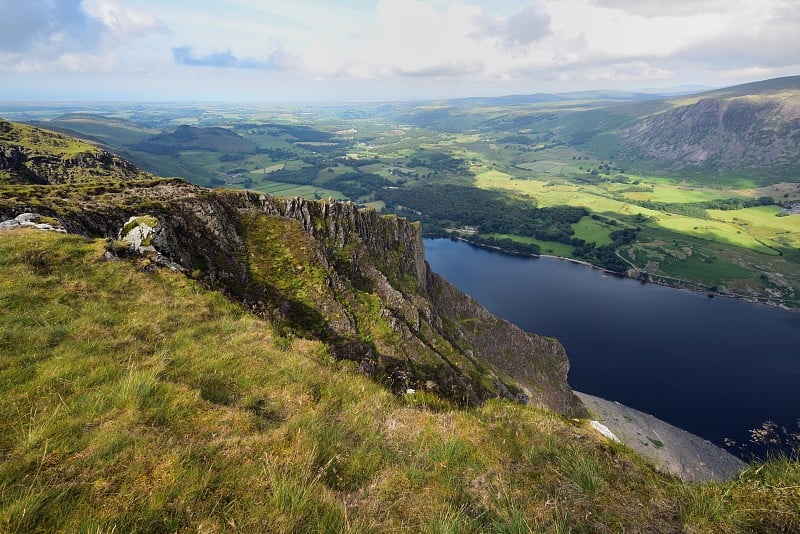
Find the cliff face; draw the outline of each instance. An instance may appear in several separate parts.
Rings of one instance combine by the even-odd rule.
[[[420,225],[358,208],[351,203],[308,201],[300,198],[280,199],[251,192],[207,190],[179,180],[145,179],[125,180],[131,168],[111,163],[119,169],[110,182],[45,185],[7,185],[0,187],[0,221],[30,211],[54,218],[70,233],[109,238],[112,251],[122,254],[133,240],[142,248],[148,264],[160,264],[182,269],[270,320],[279,336],[309,337],[324,341],[333,358],[355,360],[363,371],[399,394],[412,390],[435,393],[461,404],[474,405],[490,398],[501,397],[540,404],[567,415],[582,415],[585,409],[566,383],[568,360],[559,342],[527,333],[498,318],[429,269],[425,259]],[[102,154],[96,157],[86,154],[82,169],[105,165]],[[60,157],[60,163],[70,172],[79,162]],[[26,155],[13,161],[30,162]]]

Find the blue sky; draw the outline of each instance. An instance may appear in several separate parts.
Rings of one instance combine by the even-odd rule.
[[[698,84],[718,86],[800,73],[800,2],[796,0],[557,0],[353,0],[347,1],[295,0],[0,0],[0,100],[160,100],[265,101],[434,98],[600,89],[634,89]]]

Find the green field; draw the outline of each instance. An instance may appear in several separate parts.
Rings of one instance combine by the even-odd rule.
[[[529,237],[520,236],[509,234],[485,234],[489,237],[494,237],[500,239],[510,239],[517,242],[527,244],[535,244],[539,246],[542,254],[564,257],[571,257],[572,253],[573,247],[569,245],[557,242],[540,240]]]
[[[322,199],[333,198],[337,200],[345,199],[344,195],[337,191],[309,185],[301,185],[289,184],[278,182],[264,181],[251,189],[263,192],[271,195],[283,197],[302,197],[314,199]]]
[[[628,192],[621,194],[626,198],[632,200],[641,200],[670,203],[689,203],[728,198],[735,196],[739,196],[739,192],[725,191],[717,191],[693,188],[660,183],[655,182],[644,182],[652,187],[652,192]]]
[[[800,291],[800,215],[781,216],[780,206],[764,206],[725,210],[707,208],[732,200],[750,201],[765,196],[777,203],[800,200],[800,184],[780,182],[779,175],[791,182],[794,170],[773,175],[720,172],[709,166],[673,170],[620,154],[621,147],[611,131],[633,117],[627,113],[657,113],[684,101],[630,103],[616,109],[585,95],[567,101],[508,106],[494,103],[454,106],[444,102],[382,106],[367,104],[310,111],[278,106],[209,107],[201,114],[193,107],[160,108],[93,115],[64,115],[53,122],[122,148],[124,156],[160,175],[180,176],[203,185],[247,188],[284,196],[351,198],[371,207],[387,209],[374,188],[357,188],[357,178],[344,184],[333,181],[343,174],[377,174],[397,187],[416,187],[427,184],[455,184],[498,192],[542,208],[565,206],[585,208],[591,215],[572,225],[574,240],[599,247],[611,247],[626,259],[629,252],[648,262],[633,261],[630,274],[637,277],[644,271],[729,288],[734,292],[767,298],[780,294],[794,300],[793,290]],[[169,132],[180,124],[228,128],[236,134],[223,137],[237,148],[255,146],[251,152],[229,154],[225,146],[182,150],[173,156],[138,151],[134,145],[161,132]],[[513,235],[514,242],[540,245],[543,252],[574,257],[574,244],[543,241],[532,235]],[[682,260],[663,252],[675,242],[687,243],[697,255]],[[622,231],[639,232],[633,243],[622,242],[619,237]],[[605,132],[586,131],[587,125],[603,125]],[[354,109],[366,110],[355,118],[344,116]],[[445,224],[454,227],[469,225],[457,220]],[[701,261],[703,251],[717,261]],[[493,230],[483,237],[507,235]],[[213,137],[204,131],[203,143]]]
[[[575,231],[575,237],[582,239],[588,242],[593,242],[599,245],[605,245],[611,243],[612,239],[608,236],[615,228],[606,223],[595,220],[585,216],[579,223],[572,224]]]

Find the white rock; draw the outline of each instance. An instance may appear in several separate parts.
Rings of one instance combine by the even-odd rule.
[[[119,238],[128,242],[131,249],[139,253],[150,252],[156,252],[156,248],[152,246],[151,241],[155,231],[155,226],[151,226],[148,222],[154,218],[147,216],[134,216],[129,219],[120,233]],[[126,233],[124,228],[128,228]]]
[[[55,227],[46,223],[38,223],[34,221],[38,220],[41,216],[40,214],[27,212],[21,214],[10,220],[6,221],[0,222],[0,230],[4,230],[22,227],[28,227],[43,230],[54,231],[62,233],[66,233],[66,230],[62,226]]]
[[[619,443],[620,441],[614,433],[610,431],[610,429],[598,421],[594,420],[590,420],[590,426],[596,430],[605,437],[611,440]]]
[[[21,224],[27,222],[32,223],[41,216],[35,213],[26,212],[19,215],[14,219]]]

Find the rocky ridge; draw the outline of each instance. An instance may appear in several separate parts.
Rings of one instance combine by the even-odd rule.
[[[270,320],[278,335],[310,337],[326,342],[334,358],[354,360],[364,372],[398,393],[417,391],[434,393],[462,405],[474,405],[496,396],[541,405],[568,416],[581,416],[586,410],[566,382],[568,358],[558,341],[530,334],[498,318],[429,269],[424,257],[421,227],[403,219],[384,216],[349,203],[284,199],[249,192],[209,190],[178,180],[149,178],[112,157],[85,155],[77,159],[53,156],[59,163],[51,167],[31,165],[29,154],[4,144],[0,152],[15,155],[4,159],[6,167],[17,169],[13,177],[27,176],[29,181],[21,185],[7,182],[0,192],[0,222],[12,219],[23,213],[38,213],[72,233],[108,239],[111,254],[129,255],[132,239],[146,256],[144,266],[164,265],[183,270]],[[85,169],[97,166],[110,170],[114,179],[106,183],[61,183],[48,177],[61,165],[68,172],[81,164]]]

